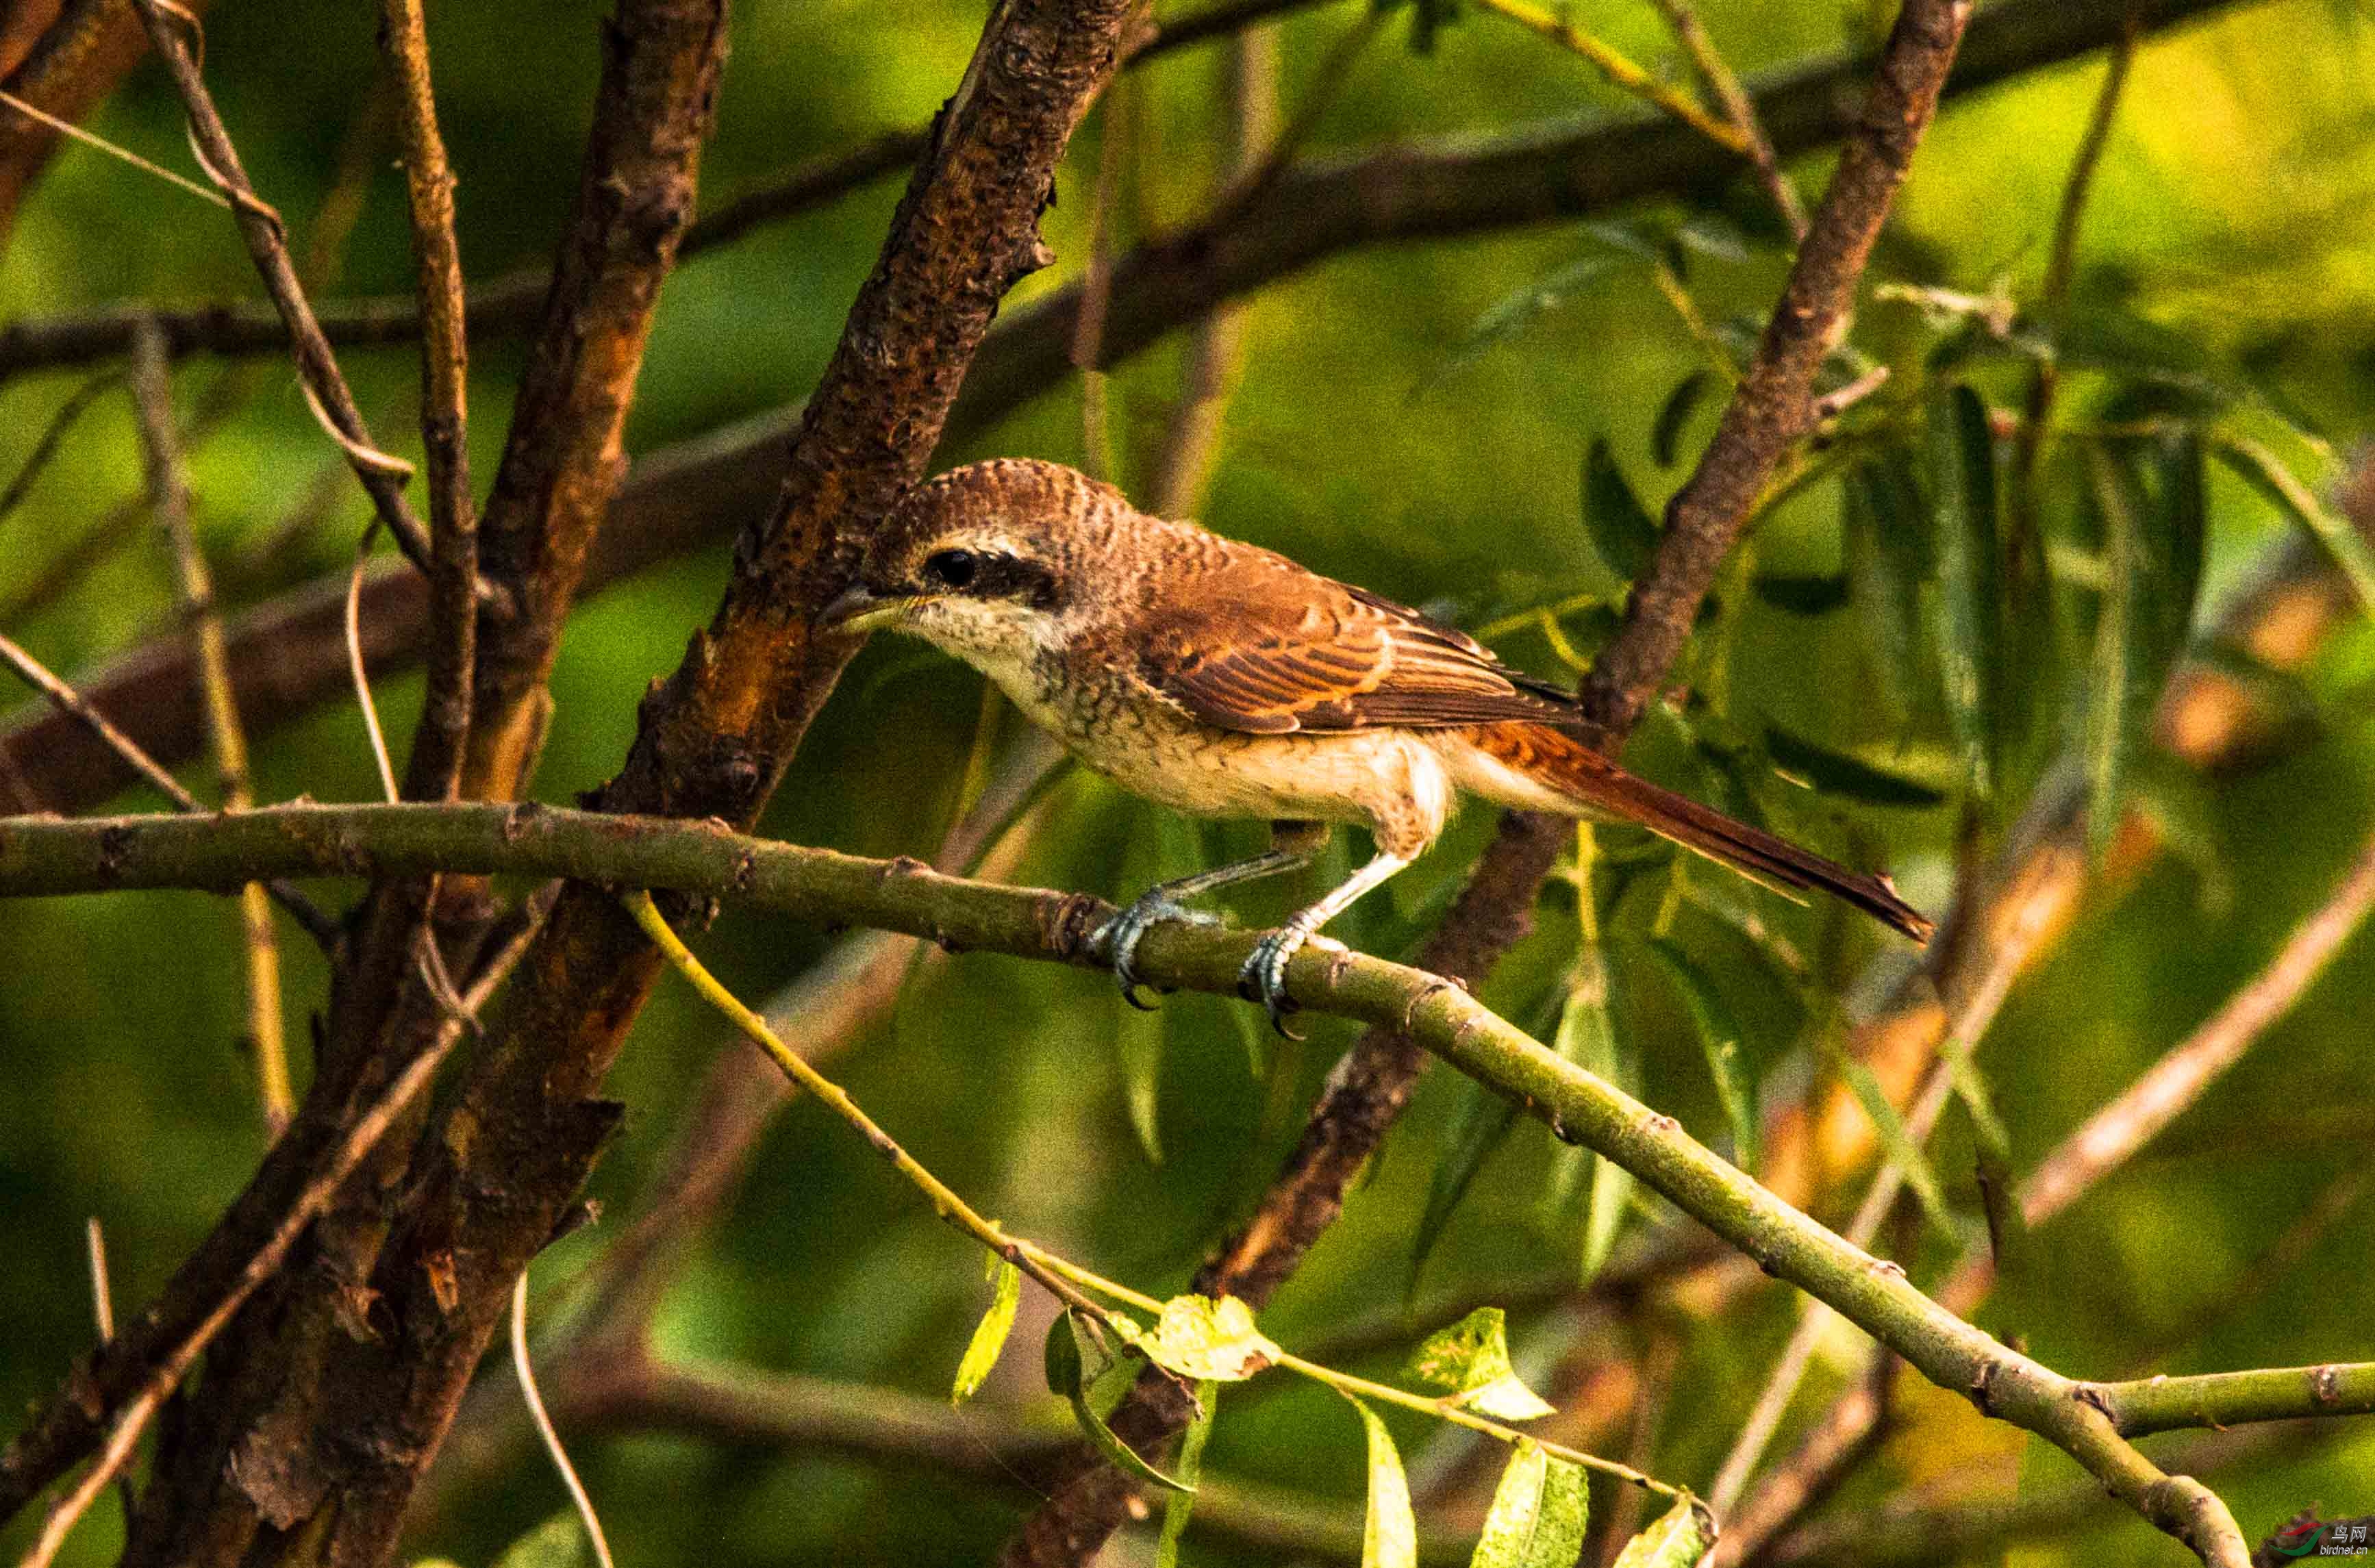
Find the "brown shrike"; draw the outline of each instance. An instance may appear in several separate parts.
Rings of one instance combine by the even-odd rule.
[[[1117,489],[1050,462],[998,459],[954,470],[910,493],[874,536],[851,589],[826,610],[825,624],[851,633],[886,627],[921,637],[977,668],[1082,761],[1129,791],[1194,816],[1270,819],[1274,845],[1268,854],[1153,887],[1110,922],[1098,936],[1126,995],[1135,999],[1134,951],[1146,930],[1162,919],[1205,920],[1180,899],[1306,864],[1339,821],[1366,825],[1378,853],[1346,881],[1264,937],[1246,964],[1241,986],[1280,1018],[1289,958],[1332,917],[1410,863],[1435,841],[1462,791],[1513,808],[1637,824],[1774,888],[1832,892],[1920,942],[1933,926],[1881,877],[1854,872],[1626,772],[1576,737],[1582,715],[1570,693],[1504,665],[1472,639],[1401,605],[1310,572],[1278,554],[1136,511]]]

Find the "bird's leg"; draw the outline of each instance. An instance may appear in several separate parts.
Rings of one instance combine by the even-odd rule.
[[[1240,972],[1239,992],[1249,1000],[1258,1000],[1265,1007],[1274,1029],[1285,1035],[1283,1018],[1291,1004],[1283,992],[1287,968],[1293,955],[1334,916],[1411,863],[1409,858],[1381,852],[1326,897],[1295,914],[1284,925],[1262,937]]]
[[[1164,919],[1197,925],[1217,925],[1219,917],[1187,907],[1182,901],[1218,889],[1296,869],[1307,865],[1326,840],[1328,826],[1318,823],[1284,822],[1273,824],[1273,848],[1261,855],[1153,886],[1118,913],[1094,934],[1092,940],[1104,948],[1124,997],[1134,1007],[1151,1010],[1152,1005],[1140,1000],[1137,993],[1141,982],[1133,965],[1137,947],[1148,930]]]

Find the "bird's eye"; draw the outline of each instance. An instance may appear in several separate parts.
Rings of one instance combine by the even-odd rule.
[[[978,574],[980,560],[975,553],[959,548],[935,552],[924,562],[924,574],[933,583],[946,588],[962,591],[973,584]]]

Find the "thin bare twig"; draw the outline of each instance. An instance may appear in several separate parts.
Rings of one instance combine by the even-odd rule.
[[[71,429],[95,399],[120,380],[120,371],[107,371],[88,378],[58,407],[19,469],[0,496],[0,522],[4,522],[21,504]]]
[[[1660,7],[1707,90],[1743,144],[1742,147],[1794,240],[1802,240],[1809,222],[1802,203],[1758,116],[1754,100],[1710,37],[1690,0],[1657,0]]]
[[[477,517],[471,492],[467,443],[467,348],[464,334],[464,283],[455,224],[454,181],[437,121],[421,0],[382,0],[379,36],[383,53],[397,82],[403,158],[422,314],[420,421],[427,473],[431,556],[431,628],[428,688],[406,775],[407,798],[438,800],[456,797],[472,713],[472,685],[477,643]]]
[[[2058,332],[2074,274],[2078,242],[2087,198],[2109,137],[2141,28],[2140,8],[2130,8],[2121,34],[2108,53],[2105,73],[2062,194],[2036,315]],[[2059,368],[2053,354],[2033,359],[2026,393],[2023,418],[2014,438],[2008,483],[2013,536],[2008,548],[2017,592],[2038,592],[2044,566],[2034,491],[2035,478],[2059,384]]]
[[[403,495],[409,465],[378,451],[307,300],[287,248],[285,227],[278,213],[256,195],[190,50],[160,0],[134,0],[157,52],[169,66],[187,113],[194,148],[207,175],[229,199],[250,253],[289,331],[301,383],[332,437],[347,454],[383,523],[414,563],[426,571],[431,568],[431,540]],[[195,29],[195,19],[175,6],[184,24]]]
[[[528,1272],[523,1269],[514,1284],[509,1324],[509,1350],[521,1397],[549,1457],[561,1478],[590,1543],[598,1568],[615,1568],[606,1533],[585,1484],[570,1460],[538,1385],[530,1354],[527,1332]]]
[[[1156,462],[1152,491],[1159,515],[1188,517],[1198,513],[1219,451],[1223,419],[1244,358],[1245,322],[1241,307],[1223,304],[1197,327],[1186,354],[1181,399]],[[1232,183],[1251,177],[1264,148],[1277,140],[1278,45],[1271,29],[1256,26],[1234,39],[1229,58],[1228,169],[1223,178]]]
[[[141,431],[149,502],[172,555],[180,595],[195,652],[200,690],[224,809],[244,810],[253,801],[246,740],[231,680],[222,626],[207,566],[195,536],[171,395],[170,372],[160,335],[151,323],[135,335],[130,377]],[[293,1113],[294,1100],[286,1048],[278,945],[268,896],[262,884],[247,883],[238,892],[238,910],[243,956],[249,1043],[255,1062],[263,1116],[269,1135],[278,1138]]]
[[[1601,39],[1577,26],[1566,17],[1541,8],[1526,0],[1478,0],[1482,6],[1510,19],[1589,61],[1613,86],[1648,102],[1731,153],[1750,157],[1752,149],[1739,127],[1717,119],[1685,95],[1648,72]]]

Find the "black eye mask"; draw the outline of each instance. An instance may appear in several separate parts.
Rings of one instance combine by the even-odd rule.
[[[957,594],[982,600],[1013,599],[1043,610],[1054,608],[1060,597],[1055,575],[1044,563],[1004,553],[946,548],[930,554],[922,564],[921,576],[927,591]]]

